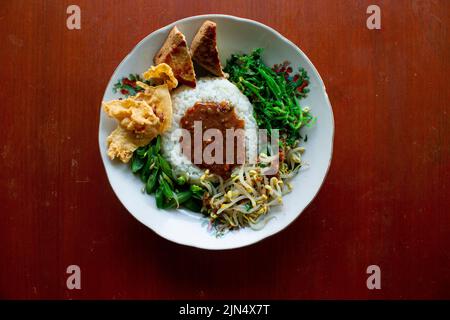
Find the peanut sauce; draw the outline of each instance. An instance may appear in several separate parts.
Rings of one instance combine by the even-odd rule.
[[[194,121],[202,121],[202,137],[207,129],[217,129],[222,133],[223,139],[223,158],[221,163],[216,163],[208,164],[204,162],[203,155],[201,164],[195,164],[202,169],[209,169],[210,172],[219,175],[225,179],[229,177],[233,168],[240,163],[238,163],[238,152],[242,152],[239,156],[242,159],[245,154],[245,140],[241,130],[237,131],[234,141],[227,141],[226,133],[226,129],[244,129],[245,121],[239,118],[236,114],[234,108],[225,102],[218,103],[212,102],[201,103],[199,102],[186,111],[185,115],[180,119],[180,127],[189,131],[191,138],[190,154],[186,154],[186,148],[182,147],[184,155],[194,163]],[[234,150],[229,146],[230,150],[234,151],[233,163],[226,163],[227,148],[228,144],[234,144]],[[202,155],[204,150],[209,145],[215,141],[211,138],[209,142],[202,138]],[[215,156],[215,151],[211,151],[212,156]],[[181,138],[179,142],[183,143]]]

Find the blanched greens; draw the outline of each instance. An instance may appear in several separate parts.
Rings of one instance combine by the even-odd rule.
[[[185,207],[192,211],[200,212],[202,204],[202,199],[205,192],[205,189],[197,185],[190,185],[186,184],[188,178],[184,176],[174,177],[171,166],[161,153],[161,137],[159,136],[146,146],[138,148],[134,153],[131,163],[131,168],[132,172],[139,175],[141,179],[145,184],[144,188],[146,193],[151,194],[155,193],[156,203],[158,208],[175,208],[181,206]]]
[[[233,55],[227,62],[225,70],[230,76],[229,80],[233,82],[250,100],[254,107],[254,114],[259,128],[267,129],[269,133],[274,129],[279,129],[281,141],[290,146],[296,145],[301,138],[299,129],[303,126],[311,123],[314,119],[310,113],[308,108],[301,108],[299,101],[301,98],[305,97],[309,90],[306,88],[309,83],[309,79],[305,70],[300,69],[298,74],[292,75],[292,69],[287,62],[281,65],[277,65],[272,69],[265,65],[262,59],[262,48],[254,50],[251,54]]]

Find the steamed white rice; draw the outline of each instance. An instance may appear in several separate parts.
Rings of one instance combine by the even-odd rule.
[[[182,153],[180,141],[181,131],[176,129],[180,128],[180,121],[187,109],[193,106],[198,102],[215,102],[219,103],[225,101],[235,108],[235,111],[238,117],[245,121],[244,129],[246,132],[245,139],[246,151],[247,155],[256,153],[257,145],[253,139],[257,128],[256,122],[253,116],[253,106],[245,95],[233,84],[229,81],[223,78],[214,78],[206,77],[198,80],[196,88],[193,89],[186,86],[182,86],[176,89],[172,94],[172,98],[173,116],[171,128],[162,135],[162,150],[165,157],[171,164],[174,170],[175,174],[179,175],[186,172],[193,181],[197,180],[205,172],[194,164]]]

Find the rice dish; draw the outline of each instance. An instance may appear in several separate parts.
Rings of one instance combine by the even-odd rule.
[[[175,174],[186,173],[190,178],[194,182],[200,178],[205,172],[194,164],[183,154],[180,142],[181,133],[179,129],[181,119],[188,109],[198,102],[226,102],[233,106],[236,113],[239,118],[245,121],[245,147],[247,155],[255,154],[257,146],[255,142],[251,143],[252,139],[256,133],[257,125],[253,115],[253,106],[245,95],[232,83],[224,78],[205,77],[198,80],[196,88],[191,88],[187,86],[182,86],[172,92],[172,101],[173,115],[171,128],[162,135],[162,150],[163,154],[172,166]]]

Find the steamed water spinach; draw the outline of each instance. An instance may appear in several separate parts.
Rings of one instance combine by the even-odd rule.
[[[233,82],[250,100],[254,107],[254,114],[259,128],[267,129],[270,135],[271,129],[279,129],[281,141],[286,145],[292,147],[298,144],[301,137],[299,129],[306,125],[312,124],[316,119],[310,114],[309,107],[302,108],[299,103],[301,99],[305,97],[309,91],[307,87],[309,83],[309,78],[305,69],[299,69],[299,73],[293,74],[292,68],[287,61],[270,69],[262,60],[262,48],[257,48],[252,53],[243,55],[234,54],[227,62],[225,70],[230,76],[229,80]]]

